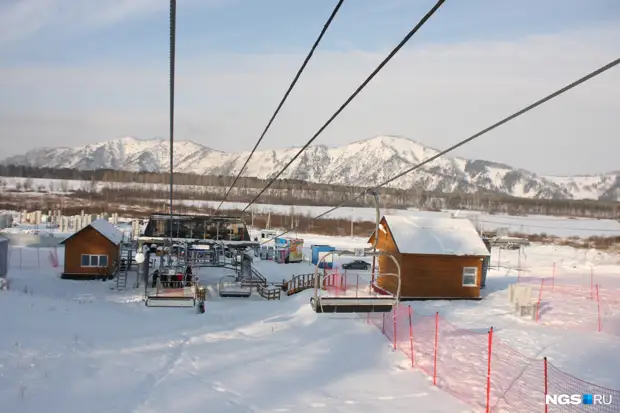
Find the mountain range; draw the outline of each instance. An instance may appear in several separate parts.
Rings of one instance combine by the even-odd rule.
[[[472,193],[484,191],[501,193],[517,197],[547,199],[594,199],[620,200],[620,171],[588,176],[539,176],[532,172],[503,164],[484,160],[473,160],[456,157],[442,156],[418,170],[394,181],[388,186],[406,189],[415,187],[446,192],[462,191]],[[311,182],[366,187],[378,184],[436,154],[437,150],[407,138],[394,136],[378,136],[337,147],[329,147],[322,145],[311,146],[282,174],[281,179],[297,179]],[[135,171],[166,172],[169,168],[169,141],[161,139],[141,139],[126,137],[119,139],[77,147],[42,148],[4,159],[2,164],[55,168],[73,168],[82,170],[109,169]],[[236,175],[244,163],[250,152],[232,153],[218,151],[190,141],[179,141],[174,144],[174,171],[210,175]],[[242,176],[269,178],[284,166],[298,152],[299,148],[256,151]]]

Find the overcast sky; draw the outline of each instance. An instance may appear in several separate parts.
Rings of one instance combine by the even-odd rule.
[[[441,150],[598,67],[620,56],[620,0],[448,0],[443,7],[316,142],[333,146],[382,134],[402,135]],[[127,136],[168,138],[168,0],[0,0],[0,158],[44,146],[75,146]],[[220,150],[235,151],[251,149],[337,0],[178,0],[176,136]],[[620,170],[620,66],[461,149],[454,155],[498,161],[544,174],[578,174]],[[260,149],[296,146],[305,143],[391,49],[435,2],[424,0],[347,0]]]

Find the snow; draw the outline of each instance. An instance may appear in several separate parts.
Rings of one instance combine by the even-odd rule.
[[[400,254],[452,255],[488,256],[489,252],[472,223],[468,219],[437,218],[406,216],[388,215],[384,216]]]
[[[588,316],[571,296],[559,294],[548,303],[562,311],[554,316],[553,307],[542,315],[543,324],[515,316],[507,297],[507,285],[525,277],[555,277],[556,284],[582,282],[589,286],[591,274],[605,291],[620,286],[620,256],[604,252],[546,245],[531,245],[522,255],[517,251],[493,251],[484,299],[478,302],[435,301],[410,303],[414,316],[415,368],[407,355],[409,344],[408,324],[397,324],[398,352],[381,333],[390,336],[391,325],[374,316],[315,314],[309,307],[310,290],[275,302],[253,297],[246,299],[219,299],[214,287],[226,270],[203,268],[196,270],[201,282],[208,284],[206,314],[198,314],[192,309],[148,308],[141,301],[142,290],[112,291],[113,282],[60,280],[63,255],[61,246],[57,252],[61,267],[55,268],[44,258],[53,250],[12,247],[9,271],[10,291],[0,291],[0,314],[12,314],[0,320],[0,398],[3,412],[56,413],[87,411],[93,413],[162,413],[199,411],[273,413],[324,413],[404,411],[451,413],[479,411],[485,384],[487,331],[494,326],[494,355],[492,378],[493,394],[505,389],[508,398],[519,396],[523,406],[498,412],[528,412],[534,396],[542,391],[533,378],[526,388],[514,375],[537,378],[543,355],[564,374],[569,392],[586,392],[574,377],[613,389],[620,383],[620,330],[575,330],[569,321]],[[309,263],[285,264],[257,260],[256,268],[272,282],[315,271]],[[364,238],[335,238],[298,234],[305,242],[305,253],[311,244],[357,247],[368,245]],[[437,387],[432,385],[433,315],[440,312]],[[607,320],[614,321],[619,307],[608,303]]]
[[[555,196],[577,199],[597,199],[614,188],[617,173],[603,174],[596,177],[573,177],[566,179],[540,177],[530,172],[504,165],[483,161],[469,161],[463,158],[442,156],[419,170],[414,174],[408,174],[390,183],[390,187],[407,188],[421,186],[430,191],[466,191],[471,193],[482,189],[502,192],[513,196],[531,198]],[[402,136],[380,135],[337,147],[311,146],[282,175],[282,179],[299,179],[316,182],[365,187],[379,184],[437,154],[438,150]],[[3,160],[8,164],[55,168],[96,169],[121,169],[133,171],[167,171],[169,167],[169,142],[163,139],[139,139],[127,137],[106,142],[71,148],[49,148],[39,149]],[[177,172],[216,176],[225,171],[233,177],[239,172],[250,152],[228,153],[214,150],[190,141],[179,141],[174,144],[174,165]],[[291,160],[300,148],[282,148],[275,150],[260,150],[255,152],[243,172],[243,176],[267,179],[273,171]],[[86,189],[91,187],[91,182],[83,182],[80,187]],[[9,178],[8,186],[13,187],[17,180]],[[117,187],[127,184],[109,183]],[[42,183],[43,189],[48,188],[48,184]],[[60,188],[53,183],[52,188]]]
[[[576,199],[596,199],[603,193],[616,183],[617,176],[613,173],[608,174],[576,176],[547,176],[546,179],[564,188],[574,194]]]
[[[447,210],[440,212],[411,209],[395,209],[387,208],[383,210],[386,215],[413,216],[436,218],[442,218],[450,217],[455,214],[461,217],[466,217],[483,230],[492,231],[501,228],[507,228],[509,232],[527,234],[546,234],[563,238],[600,236],[605,237],[620,236],[620,222],[610,219],[580,218],[538,215],[530,215],[516,216],[501,214],[491,214],[478,211],[459,211]],[[298,214],[306,216],[317,216],[332,208],[328,206],[297,206],[273,204],[255,204],[248,210],[257,213],[275,213],[285,215]],[[352,207],[341,207],[323,217],[327,219],[339,219],[352,220],[353,222],[368,221],[374,222],[376,214],[376,208]],[[220,203],[213,201],[177,200],[174,203],[197,207],[216,208]],[[221,209],[240,210],[246,207],[247,203],[224,202]]]
[[[122,240],[123,236],[123,232],[116,228],[113,224],[106,220],[102,219],[98,219],[91,222],[89,225],[109,240],[115,245],[119,245]]]
[[[188,309],[148,309],[130,294],[111,292],[103,282],[68,282],[42,271],[14,271],[11,290],[2,294],[0,311],[19,309],[20,317],[5,318],[0,343],[0,399],[5,410],[23,413],[48,412],[185,412],[209,410],[219,412],[315,412],[405,410],[413,403],[425,412],[467,412],[469,407],[452,397],[444,397],[421,373],[409,371],[401,355],[390,351],[389,344],[373,327],[356,320],[321,317],[310,311],[307,294],[278,302],[268,302],[255,299],[209,299],[203,316]],[[286,267],[270,263],[273,270]]]

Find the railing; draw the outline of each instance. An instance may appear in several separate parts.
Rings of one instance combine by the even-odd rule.
[[[285,291],[289,296],[314,287],[315,283],[314,273],[309,273],[305,274],[294,275],[292,279],[284,283]]]
[[[257,285],[256,288],[258,293],[261,297],[266,299],[269,300],[280,300],[281,296],[281,289],[276,287],[270,286]]]

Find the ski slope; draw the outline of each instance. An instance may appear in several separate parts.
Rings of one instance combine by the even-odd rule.
[[[441,314],[442,320],[461,329],[442,338],[438,362],[440,382],[438,386],[419,368],[412,368],[410,358],[394,348],[374,323],[366,323],[366,316],[314,314],[309,305],[310,291],[276,301],[264,301],[256,296],[249,299],[219,299],[214,286],[226,270],[199,268],[200,283],[210,284],[205,314],[197,314],[193,309],[146,308],[141,300],[141,290],[113,291],[114,281],[81,282],[58,279],[59,271],[43,258],[48,251],[14,247],[11,252],[22,257],[10,265],[11,290],[0,292],[0,399],[2,411],[28,413],[90,412],[94,413],[245,412],[326,412],[392,412],[455,413],[481,411],[464,390],[479,384],[481,377],[473,374],[486,369],[485,360],[471,356],[484,350],[484,341],[462,340],[474,334],[484,333],[493,325],[498,340],[526,357],[539,358],[545,356],[568,375],[614,389],[620,382],[620,336],[535,323],[514,316],[507,299],[507,285],[522,275],[550,276],[554,264],[558,268],[557,277],[581,276],[594,267],[601,282],[608,286],[620,280],[620,257],[595,250],[577,250],[567,247],[537,245],[527,248],[526,257],[515,251],[494,252],[484,300],[477,302],[430,301],[410,303],[417,315]],[[258,261],[255,267],[272,282],[314,270],[308,263],[282,265],[269,261]],[[305,235],[306,246],[318,243],[355,247],[364,245],[364,239],[316,237]],[[527,268],[518,274],[516,266]]]
[[[52,274],[22,272],[23,277],[16,275],[10,291],[1,293],[0,311],[4,314],[0,342],[0,397],[4,411],[25,413],[98,412],[128,412],[145,413],[210,411],[223,412],[277,412],[406,411],[413,405],[425,412],[465,412],[471,410],[464,403],[442,394],[419,372],[411,372],[401,354],[390,350],[389,344],[374,327],[355,320],[318,316],[310,309],[306,294],[281,302],[269,302],[257,300],[210,300],[202,316],[189,309],[150,309],[130,296],[120,297],[100,282],[84,283],[59,280]]]

